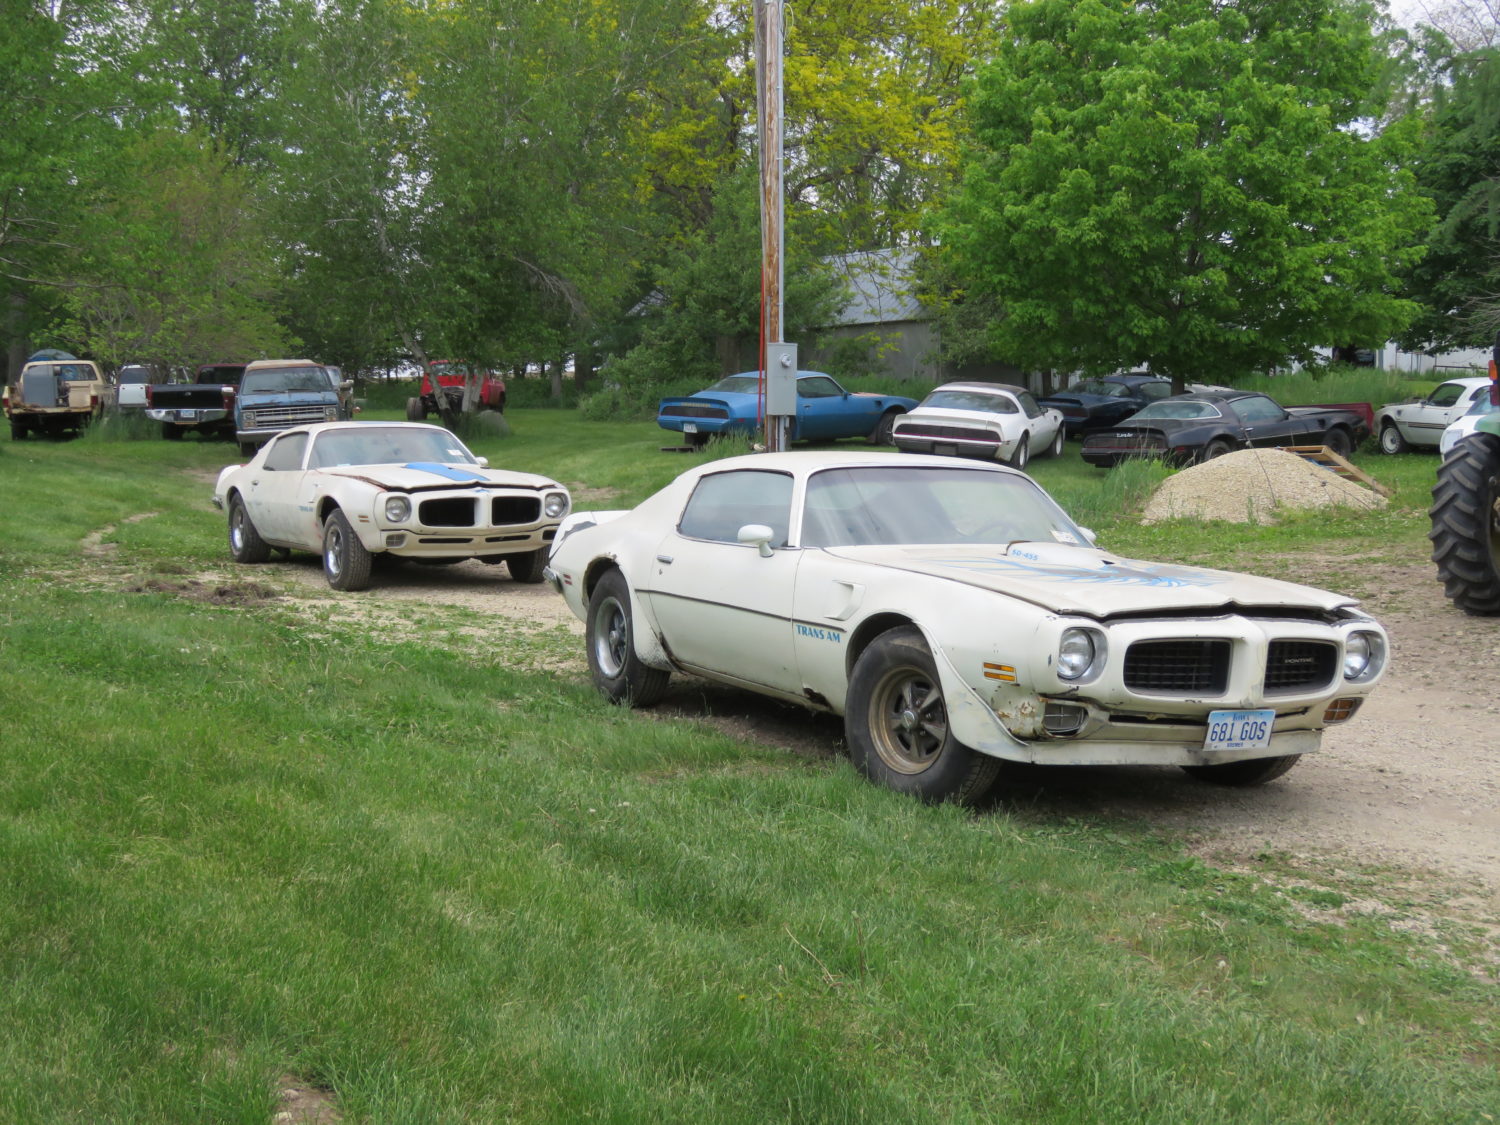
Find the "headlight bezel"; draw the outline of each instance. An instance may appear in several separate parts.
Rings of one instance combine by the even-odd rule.
[[[1384,635],[1374,630],[1355,628],[1345,635],[1342,671],[1342,678],[1345,683],[1352,684],[1368,683],[1380,675],[1384,668],[1387,656],[1387,645]]]
[[[401,524],[410,520],[412,512],[412,505],[410,497],[404,494],[390,494],[385,497],[382,505],[382,509],[386,522],[393,524]]]
[[[543,499],[542,510],[545,518],[551,520],[560,520],[567,515],[570,509],[570,498],[566,492],[548,492]]]
[[[1097,679],[1106,663],[1108,652],[1107,640],[1102,630],[1087,626],[1069,626],[1060,632],[1054,658],[1054,669],[1059,682],[1069,686],[1087,684]]]

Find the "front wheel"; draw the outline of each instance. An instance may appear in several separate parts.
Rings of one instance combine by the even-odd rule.
[[[228,536],[231,555],[236,562],[244,564],[264,563],[270,556],[270,549],[256,529],[241,498],[236,494],[230,501],[228,519]]]
[[[959,743],[951,731],[936,665],[919,629],[907,626],[889,631],[876,638],[858,658],[850,681],[845,723],[852,764],[872,782],[926,801],[973,805],[987,792],[1000,772],[1000,762]]]
[[[253,457],[257,451],[257,445],[252,442],[239,442],[238,446],[241,456],[248,458]]]
[[[889,446],[893,444],[893,429],[895,421],[901,412],[897,410],[890,410],[883,414],[873,432],[870,439],[873,444],[879,446]]]
[[[1030,456],[1029,444],[1030,438],[1029,433],[1023,433],[1008,463],[1010,467],[1020,470],[1024,470],[1029,462]]]
[[[1387,422],[1382,427],[1379,440],[1380,449],[1383,453],[1393,455],[1408,451],[1409,445],[1395,424]]]
[[[611,702],[637,707],[648,706],[658,701],[665,692],[669,677],[668,672],[647,665],[639,659],[634,647],[634,627],[629,586],[619,569],[611,569],[599,580],[590,597],[586,622],[586,650],[592,678],[599,691]]]
[[[543,581],[543,573],[547,560],[547,550],[543,548],[507,556],[507,567],[513,580],[523,583],[534,584]]]
[[[407,420],[412,421],[423,421],[426,417],[420,397],[412,397],[407,399],[405,411]]]
[[[1283,756],[1210,765],[1181,767],[1189,775],[1214,784],[1233,787],[1248,787],[1260,785],[1285,775],[1299,760],[1301,755],[1294,754]]]
[[[1447,597],[1467,614],[1485,616],[1500,614],[1500,437],[1480,431],[1461,440],[1438,467],[1430,513],[1432,554]]]
[[[342,591],[358,591],[369,587],[372,564],[372,556],[352,528],[342,511],[335,509],[324,523],[322,553],[325,575],[331,588]]]

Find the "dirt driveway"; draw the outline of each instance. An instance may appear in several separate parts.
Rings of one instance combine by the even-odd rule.
[[[1285,779],[1246,791],[1207,786],[1175,770],[1130,768],[1022,770],[1011,780],[1002,802],[1046,815],[1117,815],[1185,830],[1218,862],[1231,864],[1262,852],[1309,858],[1343,869],[1398,868],[1432,880],[1480,916],[1500,913],[1500,658],[1500,619],[1468,618],[1447,604],[1430,566],[1416,564],[1387,571],[1365,606],[1385,623],[1393,639],[1392,669],[1356,719],[1328,732],[1322,752],[1307,756]],[[374,591],[328,599],[320,568],[312,562],[278,566],[321,605],[343,615],[399,613],[402,603],[434,600],[543,627],[564,623],[580,635],[575,672],[586,677],[580,625],[550,588],[514,583],[503,568],[469,563],[434,571],[408,566],[382,576]],[[741,736],[814,758],[830,757],[842,751],[842,722],[740,692],[674,676],[674,687],[660,710],[704,721]]]

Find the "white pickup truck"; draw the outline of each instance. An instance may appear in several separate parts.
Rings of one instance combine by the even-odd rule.
[[[144,364],[125,364],[120,367],[117,378],[117,408],[123,411],[137,411],[146,409],[148,398],[146,387],[152,384],[166,381],[156,369]]]

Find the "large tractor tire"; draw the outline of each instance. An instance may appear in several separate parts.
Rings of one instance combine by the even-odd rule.
[[[1459,442],[1439,466],[1430,510],[1432,554],[1448,598],[1469,615],[1500,615],[1500,435],[1478,431]]]

